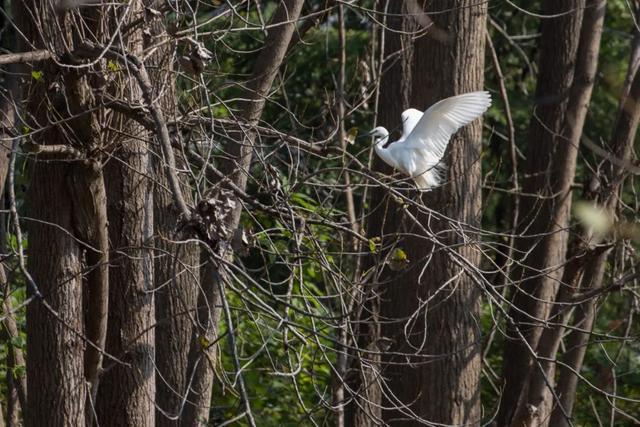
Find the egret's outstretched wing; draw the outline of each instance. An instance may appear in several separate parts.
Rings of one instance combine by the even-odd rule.
[[[422,111],[412,108],[403,111],[401,115],[403,131],[398,141],[402,141],[406,139],[410,134],[424,114]]]
[[[439,161],[443,156],[450,139],[453,134],[462,127],[470,123],[484,113],[491,104],[491,97],[488,91],[480,91],[460,95],[441,100],[426,110],[424,114],[404,142],[405,148],[424,150],[428,152],[430,157]]]

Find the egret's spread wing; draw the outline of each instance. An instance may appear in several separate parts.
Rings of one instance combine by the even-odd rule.
[[[485,91],[480,91],[460,95],[441,100],[426,110],[404,143],[406,148],[426,150],[431,158],[439,160],[443,157],[451,136],[462,127],[470,123],[484,113],[491,104],[491,95]]]
[[[406,139],[411,133],[423,115],[422,111],[412,108],[406,110],[401,114],[402,124],[403,129],[401,137],[398,141],[402,141]]]

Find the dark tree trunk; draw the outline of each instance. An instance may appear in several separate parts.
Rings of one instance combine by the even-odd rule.
[[[84,425],[86,388],[83,368],[84,344],[81,335],[83,331],[82,318],[82,280],[80,260],[80,249],[75,239],[63,230],[72,230],[72,211],[73,202],[66,187],[66,176],[68,165],[60,163],[37,161],[32,164],[32,174],[29,194],[30,206],[30,216],[37,220],[29,225],[29,239],[30,251],[29,268],[46,302],[56,312],[57,317],[37,299],[27,306],[27,379],[30,389],[25,423],[29,426],[41,426],[44,419],[52,425],[71,426]],[[60,141],[60,136],[48,131],[45,139],[49,141]]]
[[[385,1],[378,8],[383,17],[383,26],[380,32],[382,56],[385,60],[382,65],[377,121],[390,129],[397,129],[401,127],[401,113],[410,106],[413,42],[410,33],[414,27],[413,22],[406,16],[407,8],[400,1]],[[379,355],[366,352],[355,352],[351,357],[348,377],[351,402],[347,407],[345,413],[347,425],[364,426],[382,423],[382,390],[380,386],[380,377],[381,359]],[[381,252],[369,257],[365,270],[383,264],[383,259],[396,241],[395,234],[398,230],[398,223],[392,219],[400,215],[400,207],[389,197],[387,189],[376,187],[372,191],[369,218],[365,228],[369,239],[380,239]],[[378,345],[381,335],[379,319],[380,302],[377,290],[377,286],[383,288],[389,286],[390,275],[388,271],[374,268],[375,274],[370,279],[376,286],[372,288],[368,283],[366,290],[355,304],[358,308],[356,318],[353,323],[357,330],[356,340],[359,348],[377,351],[381,349]],[[374,154],[373,170],[387,174],[392,174],[393,170]],[[393,371],[392,366],[384,370],[387,374]],[[405,378],[406,382],[411,382],[411,378]]]
[[[397,242],[397,246],[404,250],[410,262],[406,270],[394,275],[381,297],[381,318],[386,321],[383,325],[383,336],[394,341],[389,351],[408,353],[414,356],[385,356],[383,376],[388,378],[389,391],[385,394],[385,407],[407,405],[403,409],[385,410],[383,415],[385,422],[395,425],[417,425],[418,421],[451,424],[479,424],[481,420],[479,383],[481,367],[480,332],[478,322],[480,291],[472,279],[473,269],[479,262],[479,254],[465,239],[473,239],[472,235],[463,236],[454,231],[455,224],[435,216],[419,215],[410,210],[417,218],[418,224],[405,212],[400,231],[413,234]],[[457,94],[482,89],[484,80],[484,52],[487,5],[469,1],[458,2],[453,10],[447,0],[428,3],[427,12],[440,12],[430,15],[429,32],[415,43],[411,98],[413,107],[424,109],[440,99]],[[449,165],[446,184],[422,199],[427,206],[449,217],[474,226],[479,225],[481,194],[480,166],[481,122],[476,121],[453,137],[444,162]],[[433,233],[438,233],[436,246],[429,242]],[[466,259],[466,268],[455,260]],[[426,307],[419,302],[432,298]],[[432,255],[424,271],[425,261]]]
[[[515,284],[512,308],[509,313],[514,322],[508,325],[508,341],[506,345],[503,366],[504,387],[498,421],[499,425],[510,425],[522,395],[527,394],[527,379],[532,361],[529,347],[536,349],[542,329],[538,325],[547,318],[557,290],[557,285],[562,277],[568,234],[567,229],[571,203],[571,186],[575,173],[577,149],[586,110],[578,112],[582,120],[568,112],[574,75],[583,12],[585,4],[584,0],[561,2],[548,0],[544,2],[545,15],[560,14],[557,18],[543,19],[535,107],[529,128],[527,153],[520,205],[521,216],[517,234],[525,236],[517,240],[516,257],[524,257],[522,267],[515,269],[513,277]],[[587,104],[576,106],[582,110]]]
[[[597,298],[593,297],[577,307],[574,316],[573,323],[574,329],[567,340],[567,351],[563,357],[564,364],[560,366],[557,390],[560,400],[554,409],[549,426],[569,426],[565,413],[571,416],[575,402],[578,379],[576,372],[581,372],[590,337],[588,331],[592,330],[596,317],[596,308]],[[630,83],[629,94],[623,93],[617,121],[610,142],[611,154],[626,163],[630,162],[636,134],[640,120],[640,73],[634,59],[638,53],[634,53],[629,67]],[[594,200],[610,218],[616,218],[616,209],[619,202],[619,194],[623,179],[628,173],[625,168],[608,160],[602,169],[602,175],[597,177],[603,185]],[[590,291],[602,288],[608,252],[602,252],[595,255],[591,264],[587,267],[580,286],[580,291]],[[560,405],[564,410],[564,414],[560,409]]]
[[[28,215],[33,219],[29,223],[29,257],[28,268],[42,296],[33,300],[27,307],[27,381],[29,389],[25,419],[26,426],[41,426],[44,419],[49,425],[75,426],[84,424],[87,389],[85,381],[83,362],[85,347],[84,341],[81,248],[72,233],[74,224],[73,211],[74,201],[68,185],[69,163],[58,157],[44,154],[32,156],[30,164],[30,187],[27,195]],[[31,121],[27,124],[32,130],[48,125],[52,116],[67,117],[69,113],[64,104],[66,83],[57,66],[49,61],[37,65],[42,74],[40,79],[32,79],[24,97],[29,101],[26,108]],[[69,45],[69,34],[64,15],[56,21],[53,8],[40,2],[28,1],[14,3],[21,29],[38,48],[47,48],[61,53],[65,44]],[[38,147],[68,143],[68,134],[61,124],[39,133],[27,142]],[[37,10],[42,19],[37,26],[32,20],[32,12]],[[48,91],[49,84],[62,88],[62,94]]]
[[[598,63],[598,56],[605,12],[606,0],[594,0],[588,2],[584,12],[574,80],[567,109],[565,129],[571,149],[567,151],[567,162],[575,162],[584,123],[586,117]],[[569,311],[566,305],[556,304],[551,310],[550,320],[559,323],[553,327],[545,329],[542,333],[536,353],[542,360],[531,365],[527,391],[523,390],[516,412],[513,424],[517,426],[547,425],[555,402],[551,387],[554,387],[556,363],[550,361],[556,359]],[[574,293],[579,283],[584,264],[591,263],[593,257],[570,251],[567,257],[570,263],[565,269],[556,302],[566,303],[567,298]],[[586,268],[585,275],[590,276],[593,272],[591,264]],[[580,242],[571,247],[582,251]],[[606,253],[599,255],[606,257]]]

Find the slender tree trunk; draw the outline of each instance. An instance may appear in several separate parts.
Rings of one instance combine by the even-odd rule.
[[[479,424],[481,420],[479,383],[481,366],[480,331],[476,321],[479,311],[479,290],[470,277],[474,272],[465,272],[453,260],[463,256],[472,267],[479,263],[479,255],[472,246],[464,244],[467,238],[473,240],[473,236],[460,236],[451,228],[456,226],[441,219],[419,215],[417,225],[410,216],[405,216],[401,230],[411,234],[396,244],[406,252],[410,263],[405,272],[395,274],[391,283],[387,285],[381,299],[381,318],[387,320],[383,325],[383,336],[395,341],[389,350],[414,356],[386,356],[383,374],[389,380],[385,406],[399,408],[383,412],[385,423],[395,425],[417,425],[418,421],[449,424]],[[484,52],[487,5],[469,1],[458,2],[453,9],[448,1],[435,1],[428,4],[429,20],[417,21],[428,28],[427,35],[415,41],[411,100],[414,107],[422,109],[447,96],[482,89],[484,80]],[[447,184],[422,199],[425,205],[447,216],[471,225],[479,225],[481,194],[480,167],[481,121],[476,121],[453,138],[445,160],[449,167]],[[438,245],[458,248],[435,251],[428,241],[430,235],[437,232]],[[428,298],[432,298],[427,307],[422,304]],[[432,256],[423,272],[428,254]]]
[[[7,399],[7,424],[15,426],[20,410],[26,408],[26,377],[19,373],[26,367],[24,355],[20,347],[16,346],[13,340],[19,336],[19,332],[12,306],[11,289],[3,262],[0,266],[0,289],[3,293],[3,313],[4,335],[8,353],[7,357],[8,361],[7,377],[10,383],[7,392],[15,394],[17,399],[9,410],[10,403]],[[21,91],[16,75],[20,66],[8,65],[2,78],[3,83],[0,89],[0,199],[4,208],[5,202],[5,186],[11,151],[11,138],[16,135],[16,109],[21,98]],[[6,239],[5,216],[1,215],[0,223],[0,250],[4,257],[6,253]],[[3,47],[15,50],[17,44],[14,37],[8,37],[3,40]],[[0,27],[5,25],[4,14],[0,19]],[[1,2],[0,8],[6,10],[6,2]]]
[[[583,18],[579,48],[577,54],[575,77],[566,114],[567,142],[572,148],[568,154],[572,159],[567,160],[574,163],[590,99],[598,63],[598,56],[606,6],[606,0],[588,1]],[[519,426],[548,425],[554,401],[551,387],[554,386],[555,363],[542,360],[540,364],[532,363],[527,395],[523,395],[519,402],[513,424]],[[555,359],[564,330],[563,324],[567,319],[569,311],[566,306],[554,305],[551,317],[559,325],[544,330],[540,339],[537,353],[541,358],[549,360]],[[565,267],[562,283],[558,295],[558,302],[571,295],[578,284],[583,264],[590,261],[583,259],[573,261],[577,268]],[[586,275],[592,270],[588,267]]]
[[[271,24],[281,24],[270,28],[263,47],[256,61],[253,74],[247,85],[248,89],[240,116],[242,132],[238,133],[239,141],[229,143],[226,152],[228,159],[220,168],[237,188],[245,189],[253,155],[255,134],[255,129],[264,109],[267,95],[283,61],[302,10],[303,0],[283,0],[279,5],[271,20]],[[188,409],[183,422],[184,426],[207,425],[213,376],[212,370],[216,350],[205,344],[216,335],[218,310],[215,304],[225,298],[221,291],[222,272],[214,259],[206,253],[207,263],[202,279],[202,294],[198,299],[198,327],[194,328],[194,338],[189,356],[189,366],[195,369],[194,378],[200,378],[190,389],[190,402],[195,408]],[[241,205],[237,202],[235,207],[225,219],[224,228],[231,232],[230,238],[240,222]],[[219,245],[222,257],[230,258],[225,243]],[[200,336],[204,337],[205,346],[196,344]],[[244,402],[246,408],[250,403]]]
[[[526,236],[517,241],[517,255],[524,256],[522,268],[515,269],[513,277],[516,286],[510,316],[514,321],[508,325],[508,336],[503,365],[503,376],[505,383],[498,420],[499,425],[509,425],[516,411],[519,399],[527,393],[527,379],[532,361],[529,346],[535,350],[542,330],[537,324],[547,318],[557,290],[557,285],[562,277],[564,260],[567,247],[567,228],[571,203],[571,186],[575,173],[577,151],[586,105],[576,105],[578,113],[567,113],[573,84],[580,29],[585,2],[581,0],[562,2],[548,0],[544,2],[545,14],[560,16],[543,20],[535,107],[529,128],[527,155],[520,205],[521,213],[518,235]]]
[[[155,310],[157,322],[155,337],[156,353],[156,370],[157,404],[156,427],[178,426],[180,422],[179,417],[185,409],[185,397],[191,372],[188,368],[188,359],[192,338],[193,322],[199,282],[199,249],[197,243],[174,243],[182,237],[175,233],[180,219],[180,213],[175,205],[165,172],[164,157],[159,149],[154,158],[154,236],[155,260],[154,264]],[[150,59],[153,65],[148,70],[154,86],[155,93],[162,94],[161,104],[167,120],[175,118],[176,114],[177,96],[173,66],[173,45],[168,43],[166,48],[160,48]],[[187,203],[193,203],[187,175],[182,175],[182,189]],[[152,25],[152,32],[155,36],[152,43],[158,43],[158,37],[166,33],[162,22]],[[176,155],[180,170],[184,168],[185,163],[179,151]]]
[[[153,232],[153,193],[149,177],[152,173],[149,152],[149,134],[138,124],[119,114],[114,114],[111,125],[116,129],[122,130],[122,134],[105,136],[105,140],[112,138],[117,141],[116,148],[104,169],[107,197],[108,230],[110,243],[109,296],[109,319],[106,343],[106,351],[121,361],[106,360],[96,403],[99,425],[118,425],[155,426],[155,314],[153,292],[153,267],[152,254],[149,248]],[[129,78],[129,73],[122,73],[117,96],[140,101],[142,96],[138,83]],[[142,32],[138,28],[127,37],[125,49],[137,56],[142,48]],[[141,16],[143,9],[142,1],[136,0],[130,4],[130,15],[127,20],[132,21]]]
[[[560,366],[557,393],[560,399],[553,411],[549,426],[565,426],[569,425],[560,407],[570,416],[576,399],[576,392],[578,380],[576,373],[581,371],[590,336],[586,331],[591,331],[595,323],[597,298],[594,297],[577,307],[574,316],[573,324],[576,328],[569,337],[567,344],[568,349],[563,358],[564,364]],[[629,68],[629,72],[633,77],[628,95],[623,94],[617,121],[614,128],[610,144],[612,155],[624,161],[630,161],[636,134],[640,120],[640,73],[632,58]],[[599,178],[602,184],[601,188],[595,199],[595,203],[604,209],[606,215],[612,218],[616,218],[616,208],[619,201],[619,193],[623,179],[628,173],[622,166],[607,160],[602,169],[603,173]],[[608,252],[602,252],[596,256],[594,260],[585,273],[581,286],[581,291],[598,289],[602,288]]]
[[[193,358],[189,360],[187,372],[187,382],[189,390],[188,401],[182,424],[183,427],[193,427],[208,424],[211,403],[215,364],[218,356],[218,344],[214,342],[218,337],[218,327],[221,311],[221,291],[220,277],[216,267],[209,259],[208,255],[203,251],[202,257],[205,264],[201,270],[201,281],[202,289],[198,297],[198,308],[196,318],[196,326],[193,330],[190,353]]]
[[[410,106],[413,43],[410,33],[414,29],[412,21],[406,17],[407,9],[400,1],[387,1],[380,4],[378,10],[383,18],[383,25],[380,31],[380,37],[383,60],[377,116],[377,121],[390,129],[401,128],[401,113]],[[356,341],[359,348],[367,350],[379,351],[383,348],[378,345],[381,341],[380,310],[380,302],[377,286],[384,288],[389,286],[390,272],[376,267],[384,264],[384,258],[395,243],[399,224],[391,218],[397,218],[400,213],[400,208],[388,195],[388,191],[377,187],[372,190],[370,206],[370,213],[366,229],[368,237],[374,241],[379,240],[381,250],[376,254],[371,255],[364,270],[373,268],[374,274],[356,304],[358,314],[352,323],[356,329]],[[377,425],[382,423],[382,392],[381,359],[379,355],[366,352],[354,352],[349,363],[349,386],[351,403],[347,406],[345,415],[346,425],[359,426]],[[373,170],[392,175],[393,170],[374,154]],[[385,375],[393,375],[394,367],[390,366],[385,369]],[[405,384],[412,383],[412,378],[407,376]]]

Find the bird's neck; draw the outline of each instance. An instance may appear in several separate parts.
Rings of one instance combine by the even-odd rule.
[[[389,133],[385,128],[381,128],[381,132],[382,134],[378,139],[375,146],[377,151],[378,150],[384,150],[384,145],[388,142],[389,138]]]
[[[375,148],[376,152],[381,159],[386,163],[395,168],[397,166],[396,163],[390,154],[388,149],[383,146],[388,142],[389,138],[389,134],[385,129],[385,133],[376,141]]]

